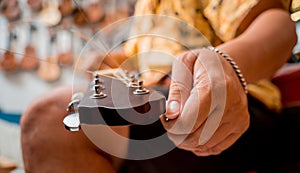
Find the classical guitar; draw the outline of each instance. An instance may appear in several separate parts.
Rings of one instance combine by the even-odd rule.
[[[17,36],[14,31],[10,31],[8,42],[8,49],[3,55],[2,59],[0,63],[0,65],[3,71],[7,73],[11,73],[16,71],[18,67],[18,65],[15,58],[13,44],[14,42],[17,38]]]
[[[62,15],[60,11],[59,10],[59,5],[57,0],[44,0],[43,3],[42,7],[43,7],[39,15],[39,20],[44,24],[48,26],[53,26],[57,25],[61,21]]]
[[[81,125],[86,124],[91,124],[95,125],[99,124],[111,126],[119,126],[135,124],[141,124],[143,125],[150,124],[158,120],[160,115],[164,114],[165,110],[165,97],[157,91],[145,88],[142,81],[140,81],[135,77],[126,73],[116,74],[110,76],[106,74],[101,73],[101,71],[95,71],[93,80],[90,84],[85,94],[83,95],[73,97],[68,108],[69,115],[65,118],[63,122],[66,128],[71,131],[75,131],[79,130]]]
[[[67,16],[72,14],[75,8],[74,7],[73,0],[60,0],[60,2],[59,9],[62,15],[63,16]]]
[[[71,24],[69,24],[69,21],[64,21],[63,19],[62,24],[62,28],[56,32],[57,38],[57,43],[58,61],[59,65],[64,66],[71,64],[73,60],[73,56],[72,52],[73,46],[73,36],[71,32],[70,33]]]
[[[7,0],[3,2],[3,5],[1,4],[2,5],[1,10],[2,14],[9,20],[7,21],[13,21],[18,20],[21,16],[21,11],[19,5],[19,1],[17,0]]]
[[[97,23],[103,20],[105,16],[105,14],[100,3],[94,2],[93,2],[89,4],[85,10],[87,17],[89,23]]]
[[[60,77],[61,73],[57,60],[56,47],[55,40],[56,42],[56,36],[54,35],[52,36],[51,37],[50,42],[48,46],[48,55],[44,60],[40,61],[40,64],[37,72],[40,78],[48,82],[52,82],[57,80]]]
[[[30,10],[37,11],[41,10],[42,6],[42,0],[27,0],[27,2],[28,6],[32,9]]]
[[[38,61],[36,49],[32,41],[33,33],[34,31],[35,33],[36,29],[35,25],[31,24],[30,27],[28,43],[26,47],[25,48],[25,52],[23,58],[21,59],[20,66],[25,70],[32,70],[37,69],[38,65],[39,65],[39,61]]]

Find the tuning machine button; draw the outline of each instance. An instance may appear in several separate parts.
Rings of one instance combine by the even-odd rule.
[[[93,83],[95,85],[99,85],[103,84],[103,80],[102,80],[99,78],[94,78]]]
[[[66,129],[70,131],[79,131],[80,129],[80,123],[79,116],[78,112],[73,112],[75,113],[72,113],[65,117],[63,121],[64,124]]]
[[[75,100],[72,99],[67,108],[67,112],[72,113],[78,110],[78,106],[80,102],[80,100],[78,99],[73,99]]]
[[[92,82],[93,86],[99,86],[100,90],[104,90],[105,88],[103,84],[105,82],[101,79],[99,74],[95,74],[94,76],[93,83]],[[94,90],[95,90],[96,87],[91,88]]]
[[[93,94],[90,98],[97,99],[106,98],[104,97],[108,96],[101,91],[105,89],[105,88],[103,84],[105,82],[100,78],[100,74],[96,73],[95,72],[94,76],[92,89],[94,93]]]
[[[67,109],[68,115],[63,119],[63,123],[66,129],[70,131],[79,131],[80,129],[80,123],[78,111],[78,106],[83,96],[83,93],[76,93],[74,94],[73,95],[71,101],[68,105]]]
[[[133,94],[138,95],[148,94],[150,91],[147,89],[143,87],[143,81],[138,80],[140,81],[137,82],[138,86],[136,89],[136,90],[133,91]]]

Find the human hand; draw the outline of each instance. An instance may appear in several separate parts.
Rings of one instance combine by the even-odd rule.
[[[249,125],[249,115],[248,111],[247,98],[240,82],[231,65],[222,57],[208,49],[200,49],[187,52],[178,57],[173,65],[172,78],[167,106],[166,117],[162,117],[162,122],[165,128],[168,132],[169,137],[179,148],[191,151],[199,156],[215,155],[220,153],[229,147],[245,132]],[[164,118],[170,119],[168,122]]]

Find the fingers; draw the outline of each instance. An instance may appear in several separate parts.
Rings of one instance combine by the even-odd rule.
[[[197,57],[195,52],[188,52],[181,55],[174,61],[172,69],[172,79],[169,92],[169,97],[167,103],[166,113],[166,117],[170,119],[174,119],[178,117],[181,108],[182,108],[190,94],[190,91],[192,87],[193,81],[193,75],[192,77],[194,63]]]
[[[195,153],[196,155],[201,156],[215,155],[219,154],[230,147],[243,133],[245,131],[236,131],[232,129],[232,125],[229,123],[225,123],[227,124],[223,124],[220,127],[208,142],[203,145],[202,146],[199,142],[199,138],[203,129],[203,126],[195,131],[194,133],[187,135],[189,136],[183,135],[179,135],[169,134],[169,138],[177,145],[177,147],[182,149],[191,151]]]
[[[210,147],[210,148],[205,145],[204,146],[200,146],[196,149],[192,151],[192,152],[198,156],[203,156],[216,155],[220,154],[225,150],[227,149],[235,143],[238,138],[240,138],[241,134],[239,133],[231,133],[220,142],[214,146]]]
[[[200,144],[199,140],[204,127],[204,125],[203,125],[193,133],[188,135],[185,139],[184,142],[179,143],[183,135],[174,135],[170,134],[169,137],[178,144],[179,144],[178,147],[183,149],[192,151],[199,148],[203,149],[204,145],[206,148],[206,149],[211,148],[216,145],[222,141],[229,135],[235,131],[232,129],[232,125],[228,123],[226,123],[221,125],[212,137],[208,142],[204,144]]]
[[[190,65],[188,70],[193,70],[193,88],[185,81],[190,81],[190,78],[183,73],[175,73],[171,86],[169,100],[166,114],[168,118],[177,118],[176,121],[166,124],[165,127],[170,133],[179,134],[187,134],[192,133],[201,126],[204,121],[207,120],[201,135],[200,142],[204,143],[208,141],[219,126],[223,115],[226,103],[226,82],[221,62],[216,54],[206,49],[197,50],[197,57],[193,54],[187,54],[182,57],[188,60],[193,60],[192,62],[184,63]],[[183,66],[175,64],[173,71]],[[182,87],[184,81],[187,83],[188,87]],[[180,117],[176,117],[179,115],[179,108],[180,110]],[[191,92],[184,90],[191,90]]]
[[[246,106],[245,108],[240,108],[230,109],[227,113],[226,111],[227,116],[223,118],[221,125],[207,142],[203,144],[200,139],[204,129],[205,129],[205,122],[196,130],[192,133],[188,134],[180,134],[182,135],[168,133],[169,137],[179,148],[187,150],[192,151],[197,155],[201,156],[212,155],[220,154],[220,153],[228,148],[247,130],[249,126],[249,113],[243,109],[247,110]]]
[[[183,105],[180,112],[180,116],[175,120],[170,121],[166,123],[164,123],[164,127],[168,130],[168,133],[173,134],[181,135],[188,134],[192,133],[200,127],[206,119],[208,113],[210,109],[210,90],[206,88],[201,88],[203,89],[201,93],[199,93],[197,88],[193,88],[190,93],[191,93],[188,97],[188,98],[185,102],[184,107]]]
[[[227,93],[227,89],[223,66],[217,54],[207,49],[202,49],[201,54],[199,54],[199,57],[195,64],[195,67],[200,67],[202,64],[203,68],[194,68],[194,85],[203,87],[207,85],[211,92],[211,100],[207,106],[211,107],[207,114],[199,114],[202,116],[207,116],[207,119],[205,123],[201,134],[200,135],[199,144],[202,145],[208,141],[213,135],[219,127],[221,123],[222,117],[223,117],[226,103]],[[198,88],[199,93],[203,92],[203,88]],[[205,68],[205,71],[201,70]],[[207,98],[202,98],[205,99]]]
[[[249,115],[247,109],[247,101],[239,82],[231,66],[223,59],[213,52],[206,49],[200,49],[196,59],[192,55],[193,66],[187,69],[192,71],[193,76],[192,83],[192,88],[189,83],[184,87],[182,86],[184,81],[190,81],[190,78],[185,77],[183,73],[176,72],[171,85],[172,88],[170,92],[169,105],[170,110],[176,110],[172,112],[167,112],[167,115],[174,115],[175,120],[163,124],[168,131],[169,138],[180,148],[192,151],[198,155],[207,155],[218,154],[229,147],[245,132],[249,125]],[[187,58],[186,54],[182,57]],[[174,68],[178,68],[176,65]],[[179,109],[177,103],[179,103]]]

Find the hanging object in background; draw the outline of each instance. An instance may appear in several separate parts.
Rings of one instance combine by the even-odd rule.
[[[40,78],[46,81],[51,82],[55,81],[59,78],[61,73],[58,64],[57,60],[55,43],[56,39],[56,36],[51,36],[51,37],[48,50],[48,55],[45,60],[40,61],[40,65],[38,70],[38,74]]]
[[[83,10],[79,7],[77,7],[74,12],[74,24],[78,26],[82,26],[86,24],[87,22],[87,16],[84,10]]]
[[[28,6],[32,9],[30,10],[36,11],[40,11],[42,7],[42,0],[27,0],[27,2]]]
[[[90,5],[89,3],[85,10],[86,12],[87,18],[89,23],[96,23],[100,22],[104,19],[105,15],[104,11],[103,10],[100,2],[96,1],[95,2],[91,2]]]
[[[59,5],[57,0],[45,0],[43,4],[43,6],[42,10],[39,15],[39,18],[42,23],[49,27],[57,25],[61,20],[62,16],[58,8],[59,8]]]
[[[75,25],[80,26],[82,26],[86,24],[88,20],[87,17],[87,15],[83,9],[83,7],[82,2],[78,2],[77,0],[75,1],[74,2],[76,7],[73,14],[73,20],[75,21],[73,21]]]
[[[3,55],[3,57],[1,61],[1,66],[2,70],[6,72],[7,73],[12,73],[16,71],[18,66],[16,61],[15,58],[14,53],[14,49],[13,44],[17,37],[16,33],[14,31],[10,31],[8,43],[8,49]]]
[[[13,161],[5,157],[1,156],[0,157],[0,173],[8,173],[16,169],[17,168],[17,164]]]
[[[59,9],[62,15],[63,16],[67,16],[72,14],[74,10],[74,7],[73,0],[60,0],[60,2]]]
[[[63,20],[62,25],[62,29],[61,29],[56,33],[57,43],[58,61],[59,65],[65,66],[71,64],[73,60],[72,49],[72,44],[73,42],[72,37],[72,33],[69,31],[70,25],[68,20]]]
[[[24,57],[21,60],[20,65],[22,69],[27,70],[32,70],[37,69],[37,68],[39,64],[38,57],[37,59],[37,54],[35,46],[32,41],[32,35],[36,30],[36,26],[33,24],[30,25],[29,38],[28,45],[26,46],[25,51]]]
[[[59,66],[57,64],[57,59],[52,57],[47,57],[45,60],[40,62],[40,66],[38,70],[38,74],[40,78],[48,82],[53,82],[57,80],[59,78],[61,73],[60,70]]]
[[[13,21],[18,20],[21,16],[21,9],[20,11],[18,0],[6,0],[6,2],[5,0],[1,9],[2,14],[9,20],[7,21]]]

